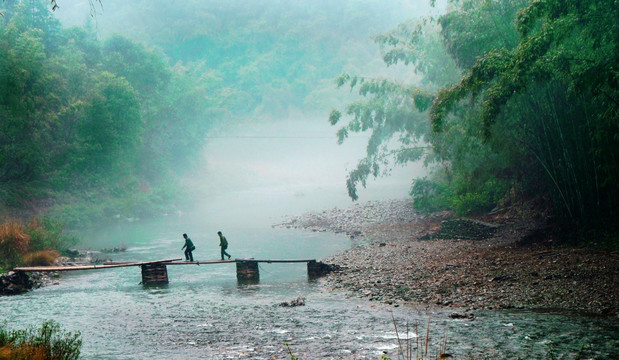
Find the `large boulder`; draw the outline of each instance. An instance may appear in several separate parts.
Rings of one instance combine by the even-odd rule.
[[[14,295],[23,293],[28,291],[32,289],[33,284],[29,277],[25,272],[19,271],[11,271],[7,273],[0,275],[0,295]]]
[[[343,270],[339,265],[333,264],[328,264],[318,261],[310,261],[307,265],[308,270],[308,274],[310,278],[315,278],[324,276],[332,272]]]

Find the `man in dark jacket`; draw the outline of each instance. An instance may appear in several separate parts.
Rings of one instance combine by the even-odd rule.
[[[232,256],[225,251],[227,249],[228,245],[227,239],[223,235],[221,231],[217,231],[219,232],[217,233],[220,239],[220,243],[219,245],[221,248],[221,260],[224,260],[224,255],[228,257],[228,259],[232,258],[230,257]]]
[[[186,261],[189,261],[194,262],[192,252],[196,248],[190,238],[188,238],[187,234],[183,234],[183,236],[185,240],[185,244],[183,245],[182,249],[185,249],[185,255]]]

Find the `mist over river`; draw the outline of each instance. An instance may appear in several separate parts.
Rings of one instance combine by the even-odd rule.
[[[0,318],[10,328],[38,327],[44,320],[53,319],[69,331],[80,331],[83,339],[82,359],[290,359],[285,343],[289,343],[292,354],[303,359],[380,359],[382,355],[397,359],[398,343],[392,315],[401,339],[424,337],[430,320],[430,352],[436,355],[445,337],[448,351],[457,359],[468,359],[471,353],[478,359],[544,359],[554,348],[561,354],[575,354],[585,343],[601,354],[599,358],[616,358],[619,341],[617,322],[560,314],[546,314],[519,311],[475,312],[475,320],[452,319],[449,315],[455,310],[397,307],[362,300],[348,294],[325,289],[320,281],[308,281],[305,264],[260,264],[260,283],[243,285],[237,282],[234,264],[168,266],[169,285],[143,287],[140,269],[135,267],[63,273],[57,283],[19,296],[0,297]],[[221,230],[231,243],[228,252],[235,258],[325,258],[356,245],[346,235],[273,227],[289,215],[351,205],[343,183],[346,167],[351,168],[359,149],[351,149],[351,153],[340,152],[332,139],[324,139],[314,123],[297,123],[285,132],[289,137],[267,138],[271,127],[253,128],[253,138],[214,138],[205,150],[205,166],[186,181],[195,193],[195,203],[181,204],[152,220],[135,219],[129,214],[119,214],[116,224],[83,234],[83,247],[93,249],[125,245],[128,251],[110,255],[113,261],[133,261],[182,258],[182,233],[186,232],[196,245],[195,260],[210,260],[219,258],[217,231]],[[373,181],[360,193],[362,201],[405,197],[412,173],[419,168],[400,168],[401,176]],[[301,154],[308,153],[308,146],[321,155],[316,163],[304,160]],[[277,305],[305,296],[305,306],[291,307]],[[294,136],[293,128],[306,136],[316,136],[305,140]]]
[[[450,319],[448,310],[435,311],[389,306],[348,297],[343,293],[326,291],[319,281],[308,281],[304,264],[260,264],[260,283],[252,285],[238,284],[234,264],[203,265],[197,266],[168,266],[169,285],[146,287],[141,284],[140,268],[134,267],[65,273],[57,284],[39,289],[20,296],[0,297],[2,318],[10,328],[37,326],[44,320],[55,319],[68,331],[80,331],[84,342],[82,353],[84,359],[283,359],[288,357],[284,343],[289,343],[293,354],[303,359],[379,359],[385,353],[396,359],[397,339],[392,320],[392,313],[396,320],[400,337],[406,338],[406,324],[410,325],[408,337],[415,340],[414,324],[418,324],[419,335],[423,337],[430,319],[431,349],[435,354],[445,335],[449,352],[462,359],[469,353],[498,358],[544,358],[553,346],[565,351],[578,351],[582,343],[589,343],[606,354],[616,353],[617,327],[615,323],[558,314],[544,314],[529,312],[477,312],[475,321]],[[240,228],[225,232],[231,244],[229,250],[234,257],[254,256],[258,258],[320,258],[340,251],[352,245],[346,236],[277,228],[266,225]],[[186,216],[172,216],[163,220],[150,223],[138,222],[111,230],[108,235],[123,237],[129,245],[128,251],[112,256],[115,261],[158,259],[180,257],[182,242],[180,233],[190,225],[185,222]],[[217,240],[215,231],[203,232],[197,230],[190,234],[197,246],[194,256],[200,260],[217,258]],[[279,303],[300,297],[306,297],[306,306],[280,308]]]
[[[294,359],[619,359],[619,266],[617,261],[619,150],[617,1],[449,0],[187,0],[183,1],[65,0],[4,0],[0,2],[0,272],[5,279],[26,277],[5,273],[16,267],[52,262],[55,249],[64,252],[74,234],[77,248],[116,262],[155,261],[183,258],[184,232],[195,243],[194,260],[220,260],[218,230],[226,236],[232,258],[323,260],[344,270],[322,279],[308,279],[306,263],[259,263],[259,282],[238,282],[235,263],[167,265],[168,285],[143,286],[140,266],[64,272],[51,275],[52,283],[17,296],[0,296],[0,326],[9,330],[38,329],[47,319],[80,336],[82,360]],[[0,343],[0,360],[19,351],[43,351],[37,344]],[[14,292],[16,287],[2,280],[2,291]],[[303,297],[303,306],[280,306]],[[366,205],[357,212],[351,197]]]
[[[457,358],[468,358],[468,354],[476,354],[478,358],[521,358],[544,359],[552,348],[563,354],[576,353],[583,344],[588,344],[607,358],[617,356],[617,322],[560,314],[546,314],[520,311],[476,312],[476,320],[455,320],[448,316],[454,311],[405,308],[373,303],[324,289],[320,281],[308,281],[304,264],[260,264],[260,283],[250,285],[237,283],[234,264],[168,266],[169,285],[143,287],[139,267],[62,273],[57,285],[41,288],[20,296],[0,297],[1,318],[11,328],[35,327],[45,320],[54,319],[68,331],[81,331],[83,340],[82,359],[288,359],[285,343],[289,343],[293,354],[303,359],[380,359],[383,354],[397,359],[398,342],[392,318],[397,322],[399,338],[416,340],[417,333],[424,338],[430,320],[430,349],[435,355],[441,342],[447,337],[447,350]],[[201,211],[199,216],[191,214],[171,214],[156,221],[127,222],[107,229],[106,235],[127,245],[128,251],[112,255],[114,261],[145,260],[181,257],[182,232],[187,231],[198,247],[193,256],[198,260],[217,259],[218,253],[217,226],[210,219],[225,205],[214,198],[207,202],[213,213]],[[233,257],[279,258],[322,258],[355,245],[344,235],[272,227],[270,222],[240,222],[237,228],[228,223],[222,228],[230,243],[229,251]],[[304,296],[307,305],[298,307],[279,307],[279,303],[292,300]],[[273,193],[252,193],[256,206],[261,201],[275,200]],[[245,207],[238,215],[246,215],[253,207]],[[223,203],[231,205],[233,197],[228,196]]]

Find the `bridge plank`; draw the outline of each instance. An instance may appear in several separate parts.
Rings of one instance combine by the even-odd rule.
[[[66,271],[89,270],[110,268],[134,266],[138,266],[159,263],[165,263],[165,265],[190,265],[211,264],[226,263],[247,262],[270,263],[302,263],[315,262],[315,259],[256,259],[252,258],[242,259],[220,260],[195,261],[191,262],[187,261],[182,261],[181,257],[175,259],[157,260],[153,261],[139,262],[108,262],[101,265],[88,265],[66,266],[49,266],[27,267],[18,267],[13,269],[14,271],[37,272],[53,272]]]
[[[89,270],[111,268],[134,266],[138,266],[150,264],[161,263],[165,263],[167,264],[176,261],[181,260],[181,258],[174,259],[170,259],[160,260],[141,262],[130,262],[113,264],[95,265],[88,265],[66,266],[49,266],[27,267],[18,267],[13,269],[14,271],[37,272],[53,272],[66,271]]]
[[[251,258],[245,259],[238,259],[222,260],[218,260],[196,261],[191,262],[189,261],[183,261],[166,263],[166,265],[189,265],[212,264],[226,263],[247,262],[272,263],[304,263],[316,261],[315,259],[255,259]]]

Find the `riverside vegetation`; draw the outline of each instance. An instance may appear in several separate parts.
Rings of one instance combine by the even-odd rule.
[[[278,13],[254,11],[266,4],[259,2],[242,12],[243,5],[231,3],[233,11],[219,13],[200,1],[184,5],[204,7],[211,15],[245,19],[252,13],[263,13],[260,23],[247,23],[247,32],[259,32],[257,40],[269,54],[259,58],[258,44],[244,40],[243,21],[227,21],[223,40],[207,26],[188,38],[177,29],[163,35],[163,27],[148,23],[153,32],[136,29],[140,42],[116,34],[99,41],[92,26],[63,28],[44,2],[4,1],[0,26],[0,77],[0,216],[26,218],[40,214],[55,217],[71,228],[123,216],[130,218],[148,217],[170,208],[182,192],[176,176],[190,169],[207,132],[225,118],[231,121],[267,108],[284,117],[286,105],[300,111],[315,109],[318,99],[332,105],[333,93],[315,79],[327,79],[344,66],[356,68],[366,46],[350,27],[361,18],[377,29],[382,25],[371,14],[394,16],[380,7],[351,5],[332,13],[325,2],[312,9],[316,23],[286,23]],[[561,0],[512,0],[506,1],[452,0],[442,16],[413,19],[375,37],[386,65],[407,65],[400,75],[416,74],[410,82],[344,73],[335,83],[358,91],[357,101],[331,113],[329,122],[343,125],[335,134],[341,143],[354,132],[371,132],[366,156],[350,174],[346,183],[351,198],[357,199],[357,185],[366,185],[368,177],[388,173],[390,166],[424,159],[430,170],[429,178],[414,179],[411,192],[417,210],[451,209],[460,214],[483,212],[494,208],[501,199],[540,196],[544,210],[564,239],[616,245],[616,217],[619,134],[617,74],[617,8],[612,0],[565,1]],[[339,59],[335,50],[354,45],[363,50],[347,59]],[[263,24],[277,23],[295,30],[285,34]],[[297,98],[274,98],[282,86]],[[196,49],[209,49],[208,61],[202,63]],[[293,18],[307,8],[284,8]],[[171,14],[164,6],[149,21]],[[326,30],[321,21],[336,24],[337,31]],[[135,13],[123,4],[119,16]],[[349,12],[356,17],[339,19],[337,14]],[[330,36],[341,33],[351,44]],[[314,37],[305,28],[322,29]],[[182,16],[195,13],[180,7]],[[183,21],[202,21],[194,15]],[[334,52],[316,50],[326,46]],[[156,44],[157,50],[142,44]]]
[[[129,3],[114,0],[95,2],[117,8],[112,19],[139,17],[140,8],[149,7],[153,12],[144,22],[126,21],[121,25],[127,36],[97,27],[93,18],[81,26],[64,27],[53,13],[70,13],[73,18],[89,18],[67,2],[37,1],[0,1],[0,222],[28,222],[40,216],[64,224],[68,232],[103,224],[150,217],[179,210],[177,205],[189,199],[179,179],[191,172],[205,142],[205,134],[222,122],[233,123],[249,117],[285,117],[292,113],[311,112],[337,92],[331,81],[343,67],[359,68],[366,64],[364,57],[374,46],[366,40],[373,28],[384,28],[398,11],[378,4],[317,2],[308,17],[303,4],[287,4],[276,11],[263,11],[271,2],[228,2],[224,8],[216,1],[188,1],[181,6],[165,3],[154,8],[149,1]],[[204,17],[222,20],[219,28],[204,25]],[[360,17],[368,20],[362,33],[355,24]],[[160,26],[164,21],[172,21],[176,26]],[[340,53],[351,54],[343,60]]]
[[[338,85],[358,90],[361,100],[349,104],[344,111],[333,110],[328,120],[334,125],[341,125],[337,133],[341,143],[352,133],[371,132],[366,155],[350,173],[347,182],[350,198],[357,199],[357,186],[365,186],[368,177],[380,175],[389,168],[390,159],[397,164],[424,160],[432,173],[426,178],[414,179],[411,192],[416,209],[430,211],[450,209],[461,215],[491,211],[502,199],[525,200],[538,196],[543,200],[538,210],[553,218],[552,227],[562,234],[558,239],[588,243],[604,243],[617,248],[617,217],[619,161],[619,91],[617,38],[619,10],[613,0],[566,1],[562,0],[508,0],[502,1],[465,0],[453,1],[444,16],[407,22],[388,32],[376,36],[375,40],[383,48],[383,59],[387,65],[406,64],[423,79],[419,82],[407,83],[344,73],[338,80]]]
[[[60,256],[60,252],[67,256],[69,248],[77,243],[77,239],[63,233],[64,225],[50,218],[44,218],[40,219],[32,219],[26,224],[18,220],[10,220],[0,224],[0,273],[21,265],[32,266],[38,266],[51,265]]]
[[[45,321],[39,329],[13,330],[7,329],[5,325],[0,324],[0,360],[78,360],[82,343],[79,332],[75,333],[67,332],[63,331],[59,324],[53,321]]]

